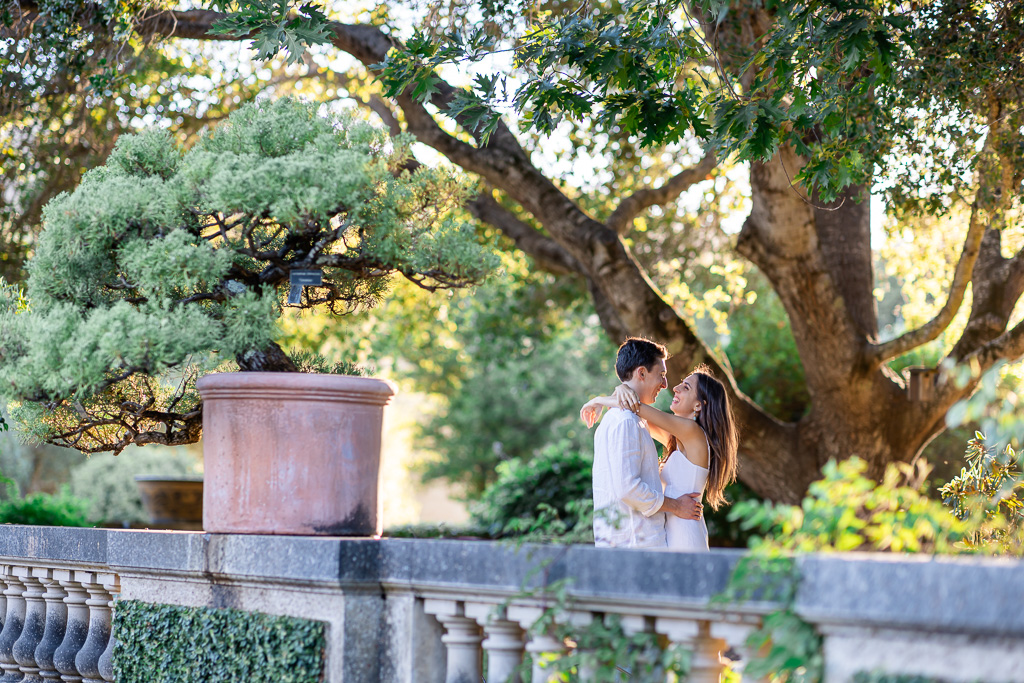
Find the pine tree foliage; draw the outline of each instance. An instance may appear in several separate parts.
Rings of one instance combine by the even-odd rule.
[[[288,369],[297,369],[273,343],[292,270],[320,270],[323,285],[304,288],[300,304],[341,314],[380,303],[398,274],[429,291],[478,283],[494,265],[494,257],[469,224],[458,221],[454,212],[468,191],[464,182],[446,171],[421,167],[412,173],[402,169],[410,157],[410,138],[397,137],[352,118],[319,116],[314,106],[284,99],[246,105],[184,153],[164,131],[122,137],[105,165],[87,173],[79,187],[52,200],[44,210],[44,229],[29,268],[27,303],[14,288],[4,288],[0,316],[0,383],[12,404],[12,415],[31,437],[88,451],[120,450],[130,443],[186,444],[199,439],[202,407],[194,390],[194,379],[232,357],[246,370],[251,356],[275,349]]]

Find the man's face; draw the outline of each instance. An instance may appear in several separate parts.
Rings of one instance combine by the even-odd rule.
[[[635,371],[634,376],[636,380],[638,397],[641,402],[647,404],[653,404],[659,392],[663,389],[667,389],[667,370],[665,360],[661,359],[653,365],[651,370],[641,367]]]

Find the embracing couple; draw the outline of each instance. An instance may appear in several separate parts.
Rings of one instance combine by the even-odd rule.
[[[595,544],[599,547],[619,547],[699,551],[708,549],[708,534],[702,515],[702,496],[714,510],[725,502],[724,487],[735,479],[738,437],[725,386],[701,365],[674,387],[670,414],[651,406],[662,389],[667,389],[666,347],[643,338],[629,338],[619,347],[615,371],[622,383],[611,396],[596,397],[583,406],[580,415],[589,428],[597,422],[605,408],[611,409],[596,431],[593,479]],[[659,460],[654,438],[664,445],[664,457]]]

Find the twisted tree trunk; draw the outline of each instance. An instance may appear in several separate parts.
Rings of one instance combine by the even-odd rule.
[[[254,372],[296,372],[300,370],[277,343],[271,343],[268,347],[261,349],[253,349],[236,357],[236,361],[241,371]]]

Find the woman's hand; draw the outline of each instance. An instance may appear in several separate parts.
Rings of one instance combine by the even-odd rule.
[[[587,425],[588,429],[593,427],[600,418],[604,410],[604,406],[600,405],[597,399],[592,399],[581,408],[580,415],[582,421]]]
[[[637,393],[631,388],[625,384],[621,384],[614,389],[613,396],[617,402],[619,407],[625,410],[628,410],[634,413],[638,413],[640,406],[640,402]]]

